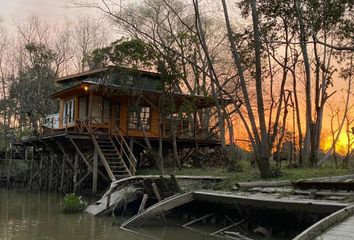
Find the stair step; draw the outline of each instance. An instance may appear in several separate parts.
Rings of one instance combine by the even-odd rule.
[[[108,162],[121,162],[121,159],[119,158],[106,158],[104,159]]]
[[[123,165],[122,161],[107,161],[107,163],[112,164],[118,164]]]
[[[106,152],[107,153],[113,152],[116,153],[118,152],[114,149],[105,149],[101,151],[104,153]]]
[[[116,175],[114,176],[118,175],[118,176],[123,174],[127,174],[129,172],[127,171],[112,171],[113,175]]]
[[[119,175],[114,177],[118,178],[116,179],[121,179],[131,177],[131,175]]]
[[[112,140],[107,138],[108,139],[97,139],[97,142],[100,143],[112,143]]]
[[[101,149],[115,149],[113,145],[106,145],[104,146],[100,146]]]
[[[114,174],[121,173],[128,173],[128,170],[126,169],[115,169],[113,170],[110,171]]]
[[[110,167],[113,168],[125,168],[125,165],[121,164],[120,165],[116,165],[110,164]]]
[[[98,142],[98,145],[101,147],[109,146],[113,146],[113,143],[109,142]]]

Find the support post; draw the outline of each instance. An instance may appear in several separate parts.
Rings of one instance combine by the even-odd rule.
[[[9,164],[8,168],[7,183],[7,187],[9,187],[11,174],[12,166],[12,138],[10,141],[10,145],[9,152],[10,150],[9,157]]]
[[[94,152],[93,165],[93,176],[92,181],[93,179],[92,186],[92,193],[94,196],[97,192],[97,178],[98,162],[98,155],[97,150],[98,149],[94,148]]]
[[[53,171],[54,157],[52,153],[50,156],[50,161],[49,178],[48,189],[50,192],[53,188],[52,185]]]
[[[132,159],[134,159],[133,152],[134,146],[134,142],[133,138],[130,138],[129,144],[130,152],[129,156],[130,160],[129,162],[133,165],[130,165],[130,173],[133,175],[131,176],[135,176],[135,170],[136,166],[134,165],[136,165],[134,160]]]
[[[78,153],[75,153],[74,168],[74,175],[73,180],[74,186],[73,191],[76,192],[77,192],[77,183],[78,167]]]
[[[32,186],[33,170],[34,160],[34,148],[32,145],[31,150],[31,156],[30,171],[30,176],[29,187],[31,190]]]
[[[93,95],[92,90],[90,90],[89,101],[88,111],[89,117],[89,133],[92,133],[92,101]]]
[[[66,154],[63,154],[62,167],[61,176],[60,191],[63,192],[64,192],[64,188],[63,190],[64,184],[65,168]]]
[[[43,154],[41,154],[40,157],[40,161],[39,172],[40,170],[39,175],[40,173],[39,180],[39,187],[40,191],[42,189],[42,185],[43,171]]]

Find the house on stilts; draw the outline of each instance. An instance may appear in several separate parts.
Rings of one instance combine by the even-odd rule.
[[[98,189],[104,189],[113,181],[135,175],[140,166],[150,162],[149,149],[157,150],[162,143],[164,155],[176,146],[181,159],[187,157],[195,148],[219,146],[220,142],[216,128],[211,128],[209,123],[203,123],[201,118],[197,121],[198,112],[215,107],[215,102],[212,98],[176,93],[168,93],[159,74],[151,72],[113,67],[108,67],[63,77],[55,81],[62,87],[59,92],[54,93],[51,97],[59,100],[59,112],[47,116],[42,126],[42,131],[37,135],[19,143],[24,148],[24,157],[30,169],[27,183],[29,187],[67,192],[88,190],[96,193]]]

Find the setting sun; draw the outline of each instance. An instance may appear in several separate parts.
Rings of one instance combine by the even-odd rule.
[[[352,134],[349,135],[349,140],[346,132],[342,132],[339,137],[337,142],[336,143],[336,152],[339,154],[344,156],[354,148],[353,143],[354,139]],[[333,141],[332,136],[328,135],[328,136],[324,138],[324,140],[321,145],[322,145],[322,149],[325,151],[327,151],[331,148],[332,144]],[[348,147],[349,145],[349,149]]]

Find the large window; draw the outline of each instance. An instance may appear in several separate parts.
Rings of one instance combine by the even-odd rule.
[[[131,107],[129,110],[129,128],[132,129],[138,129],[143,130],[141,129],[149,130],[150,128],[150,124],[151,112],[150,107],[146,106],[137,106],[139,107],[134,106],[136,107]]]
[[[70,100],[64,102],[63,120],[63,125],[69,124],[70,125],[74,123],[75,106],[74,102],[75,103],[74,99],[70,99]]]

